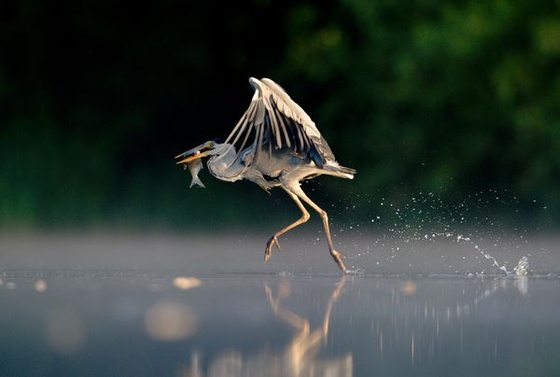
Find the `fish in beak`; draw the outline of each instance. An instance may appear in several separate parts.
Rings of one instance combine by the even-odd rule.
[[[208,155],[208,152],[212,150],[214,146],[214,142],[210,141],[196,147],[192,149],[175,156],[176,159],[180,159],[176,164],[183,164],[184,168],[189,170],[192,177],[191,183],[189,187],[198,186],[204,188],[206,188],[198,176],[198,173],[203,169],[202,158]]]

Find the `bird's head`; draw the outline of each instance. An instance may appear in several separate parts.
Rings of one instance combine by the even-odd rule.
[[[218,153],[220,144],[215,142],[211,140],[178,155],[174,158],[181,159],[175,163],[180,164],[187,164],[198,159],[208,156],[212,156]]]
[[[177,164],[182,164],[184,167],[189,169],[194,179],[202,167],[201,159],[205,157],[211,157],[207,162],[207,166],[211,174],[222,180],[228,181],[232,181],[243,178],[240,174],[244,168],[234,146],[228,143],[220,143],[212,140],[204,143],[196,147],[178,155],[174,158],[178,159]]]

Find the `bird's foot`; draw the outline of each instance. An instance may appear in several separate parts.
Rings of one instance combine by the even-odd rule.
[[[264,258],[264,262],[268,262],[267,261],[272,255],[272,249],[275,244],[278,250],[280,250],[280,245],[276,235],[273,235],[268,241],[265,249]]]
[[[342,260],[343,256],[342,254],[337,251],[333,249],[333,250],[330,251],[331,255],[333,258],[338,267],[344,272],[348,271],[347,270]]]

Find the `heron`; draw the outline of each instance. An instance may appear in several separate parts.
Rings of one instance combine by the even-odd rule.
[[[310,215],[304,203],[318,213],[321,218],[330,254],[337,265],[343,272],[347,271],[341,255],[334,247],[327,212],[310,199],[301,187],[301,182],[323,175],[352,179],[356,173],[354,169],[342,166],[337,162],[331,149],[308,114],[291,98],[283,88],[272,80],[267,78],[258,79],[251,77],[248,82],[254,90],[254,94],[247,109],[223,143],[211,140],[176,156],[177,162],[190,170],[193,179],[191,185],[204,187],[198,177],[198,173],[202,168],[202,158],[209,157],[206,164],[209,171],[213,176],[223,181],[230,182],[246,179],[256,184],[266,191],[276,187],[282,188],[295,203],[301,212],[301,217],[273,234],[265,245],[264,262],[268,261],[275,246],[280,251],[279,237],[309,220]]]

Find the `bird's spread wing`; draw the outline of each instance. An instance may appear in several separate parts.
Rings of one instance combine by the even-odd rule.
[[[270,154],[275,150],[286,148],[301,156],[312,159],[318,166],[322,166],[325,162],[335,160],[333,153],[309,116],[298,104],[294,102],[284,90],[272,80],[265,78],[261,80],[252,78],[249,80],[255,91],[255,93],[248,108],[227,138],[226,143],[233,144],[239,154],[248,147],[253,148],[253,157],[249,163],[255,163],[260,153],[267,150]]]

